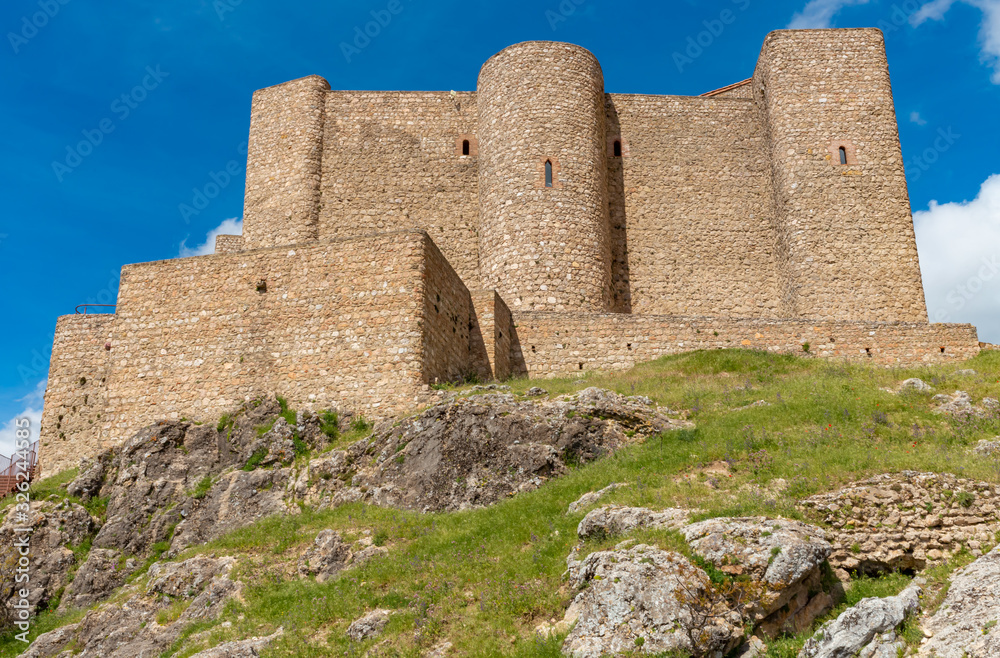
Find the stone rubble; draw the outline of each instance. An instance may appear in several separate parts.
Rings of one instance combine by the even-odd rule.
[[[390,611],[383,609],[377,609],[368,613],[351,623],[346,632],[347,636],[356,641],[362,641],[380,635],[388,623],[390,616]]]
[[[975,555],[981,555],[984,547],[992,546],[1000,523],[1000,487],[944,474],[905,471],[897,474],[882,474],[856,483],[835,492],[816,495],[801,501],[802,509],[816,513],[831,527],[826,533],[834,549],[828,560],[833,568],[872,574],[896,570],[920,570],[946,560],[963,546]]]

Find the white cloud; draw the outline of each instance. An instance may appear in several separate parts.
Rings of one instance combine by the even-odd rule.
[[[0,428],[0,455],[10,457],[15,452],[16,429],[16,420],[23,418],[28,418],[30,422],[31,440],[34,441],[38,439],[45,391],[47,380],[41,380],[33,391],[17,402],[25,402],[25,408],[19,413],[5,423]]]
[[[914,213],[914,222],[928,311],[932,322],[968,322],[978,326],[980,340],[1000,344],[1000,173],[987,178],[975,200],[943,204],[932,201],[928,209]]]
[[[916,28],[928,20],[942,20],[950,8],[959,1],[979,9],[983,12],[983,18],[980,27],[979,39],[981,48],[981,58],[983,62],[993,68],[992,82],[1000,85],[1000,0],[933,0],[924,5],[911,17],[910,22]]]
[[[918,111],[912,111],[909,118],[911,122],[921,126],[927,125],[927,120],[923,119]]]
[[[186,245],[187,237],[180,244],[178,257],[187,257],[209,255],[214,253],[215,247],[215,240],[218,235],[241,235],[243,222],[238,218],[226,219],[218,226],[208,232],[205,242],[196,247],[191,248]]]
[[[801,12],[795,14],[787,29],[819,29],[832,27],[832,19],[843,7],[867,4],[870,0],[810,0]]]

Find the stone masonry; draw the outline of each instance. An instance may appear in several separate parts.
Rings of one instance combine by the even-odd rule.
[[[544,377],[596,369],[620,369],[682,350],[742,347],[897,365],[968,359],[980,350],[974,326],[928,323],[882,34],[876,29],[777,31],[766,37],[752,78],[698,97],[606,94],[601,66],[592,53],[571,44],[531,41],[506,48],[483,65],[475,92],[337,91],[317,75],[256,91],[252,99],[243,236],[218,236],[215,255],[125,266],[115,315],[60,317],[57,325],[41,432],[44,470],[59,471],[159,419],[185,418],[208,422],[252,396],[278,394],[300,409],[338,408],[383,419],[428,403],[435,382],[517,376]]]

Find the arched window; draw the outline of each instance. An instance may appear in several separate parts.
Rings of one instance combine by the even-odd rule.
[[[842,146],[839,147],[839,151],[840,165],[847,165],[848,161],[846,148]]]
[[[464,140],[462,146],[462,153],[465,157],[466,156],[470,155],[470,141],[468,140]]]
[[[620,140],[615,140],[613,147],[613,153],[614,157],[622,157],[622,144]]]
[[[553,166],[551,160],[547,160],[545,163],[545,187],[549,188],[553,187]]]

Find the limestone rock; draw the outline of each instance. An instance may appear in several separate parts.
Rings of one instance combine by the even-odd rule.
[[[690,651],[694,646],[710,655],[722,655],[736,647],[742,639],[742,623],[739,615],[720,602],[703,608],[691,603],[708,592],[710,582],[706,574],[678,554],[641,544],[629,549],[596,552],[587,557],[571,583],[577,587],[587,586],[573,601],[579,609],[579,619],[563,645],[563,652],[578,658],[595,658],[636,650],[640,645],[643,652],[654,654],[677,650]]]
[[[953,574],[946,598],[934,615],[924,622],[924,629],[933,635],[921,648],[919,655],[937,658],[986,658],[1000,655],[1000,592],[997,586],[1000,581],[1000,547],[997,547],[971,564]]]
[[[353,641],[360,641],[380,635],[387,624],[390,616],[390,611],[383,609],[376,609],[351,623],[346,632],[346,633]]]
[[[690,511],[674,508],[658,511],[645,508],[617,506],[605,506],[591,511],[581,520],[577,530],[578,537],[583,540],[592,537],[619,535],[638,528],[680,529],[689,522]]]
[[[68,586],[59,609],[65,611],[72,607],[85,608],[109,595],[117,588],[123,584],[128,576],[134,569],[125,564],[120,551],[109,549],[93,548],[84,563],[78,570],[72,583]]]
[[[258,658],[262,650],[283,634],[283,628],[279,628],[276,632],[269,636],[259,637],[253,637],[243,640],[228,642],[195,654],[190,658]]]
[[[341,456],[326,456],[309,464],[310,471],[323,472],[320,478],[310,489],[305,500],[322,506],[362,499],[379,505],[430,511],[456,510],[486,506],[522,491],[533,490],[551,478],[565,474],[568,462],[585,463],[607,455],[643,436],[687,424],[664,416],[646,399],[624,397],[609,391],[588,389],[572,396],[542,401],[519,400],[511,394],[491,393],[446,401],[398,423],[377,428],[372,436],[348,448]]]
[[[567,513],[572,514],[576,513],[598,502],[606,495],[621,487],[628,486],[627,484],[617,483],[613,483],[595,492],[588,492],[572,503],[568,507]]]
[[[981,439],[972,450],[973,453],[981,456],[988,457],[993,456],[1000,453],[1000,437],[995,437],[991,439]]]
[[[952,396],[942,394],[936,395],[931,399],[939,405],[933,411],[959,418],[978,417],[985,417],[992,411],[996,411],[997,406],[996,401],[990,398],[985,398],[982,406],[976,406],[972,404],[972,399],[969,393],[957,389]]]
[[[317,582],[322,583],[346,567],[352,561],[352,553],[349,546],[341,541],[339,534],[329,528],[320,532],[316,537],[313,545],[300,559],[298,565],[299,574],[303,576],[315,575]]]
[[[958,376],[973,376],[977,375],[977,371],[973,369],[961,369],[954,372]]]
[[[857,655],[874,656],[889,650],[894,657],[898,643],[894,632],[908,616],[914,615],[919,611],[921,590],[920,584],[912,583],[897,596],[884,598],[866,598],[844,612],[835,619],[825,623],[805,645],[799,654],[799,658],[851,658]]]
[[[99,520],[91,515],[80,505],[70,502],[39,501],[30,503],[30,509],[23,512],[14,504],[5,512],[0,530],[0,565],[17,558],[15,543],[30,535],[31,558],[27,575],[31,585],[28,600],[33,608],[45,607],[68,583],[68,574],[77,562],[71,547],[79,545],[99,528]],[[31,533],[15,532],[17,528],[31,528]],[[9,581],[4,587],[12,587],[14,583]]]
[[[929,384],[918,378],[911,378],[902,382],[899,390],[910,390],[920,392],[930,392],[934,390]]]
[[[547,395],[548,393],[546,390],[539,387],[531,387],[526,391],[526,396],[531,397],[535,397]]]
[[[763,632],[773,637],[785,631],[795,632],[806,627],[820,614],[830,607],[833,601],[829,594],[821,591],[822,574],[821,567],[833,549],[821,528],[793,520],[748,517],[710,519],[684,527],[682,532],[695,554],[715,565],[718,569],[735,576],[747,576],[764,586],[758,601],[748,610]]]
[[[130,658],[160,655],[178,639],[183,630],[193,623],[215,619],[221,612],[227,601],[240,595],[241,585],[228,577],[236,559],[230,557],[217,559],[205,556],[199,556],[179,563],[156,563],[150,567],[148,582],[144,589],[130,584],[122,590],[122,599],[113,603],[106,603],[89,610],[81,621],[39,636],[19,658],[37,658],[62,657],[76,654],[106,658]],[[190,603],[177,619],[161,625],[156,616],[178,599],[189,599]]]

